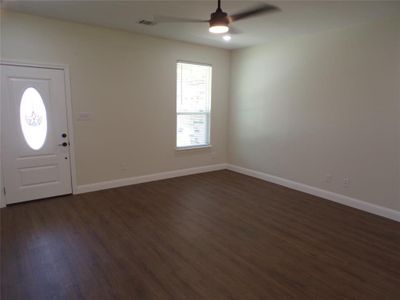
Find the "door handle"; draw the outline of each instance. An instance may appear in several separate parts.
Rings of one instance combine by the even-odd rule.
[[[67,147],[68,145],[68,143],[66,142],[62,142],[64,143],[58,144],[58,146]]]

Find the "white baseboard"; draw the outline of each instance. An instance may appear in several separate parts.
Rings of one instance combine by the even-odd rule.
[[[230,164],[227,164],[227,169],[243,174],[254,177],[273,183],[310,194],[315,196],[336,202],[345,205],[377,215],[400,222],[400,211],[398,211],[366,202],[364,201],[346,196],[311,186],[286,179],[265,173],[253,170]]]
[[[343,195],[304,184],[265,173],[231,164],[217,164],[191,168],[170,171],[140,176],[119,179],[83,185],[79,185],[77,189],[77,194],[107,189],[148,182],[183,176],[226,169],[246,175],[254,177],[273,183],[329,200],[364,211],[400,222],[400,211],[398,211],[370,203]]]
[[[384,207],[340,194],[325,190],[269,174],[231,164],[220,163],[212,165],[176,170],[120,179],[100,182],[91,184],[79,185],[77,189],[77,194],[125,186],[171,178],[208,172],[226,169],[246,175],[261,179],[273,183],[306,193],[351,207],[377,215],[400,222],[400,211],[395,210]]]
[[[226,169],[228,164],[223,163],[221,164],[217,164],[198,167],[189,168],[163,172],[133,177],[125,178],[114,180],[106,181],[95,183],[82,185],[78,185],[77,190],[77,194],[85,193],[95,191],[113,188],[142,183],[177,177],[195,174]]]

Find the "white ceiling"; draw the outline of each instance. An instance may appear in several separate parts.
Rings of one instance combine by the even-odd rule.
[[[315,1],[268,1],[268,3],[273,4],[281,8],[281,12],[259,16],[246,20],[238,21],[234,26],[242,33],[233,35],[230,42],[223,41],[221,37],[208,32],[207,24],[159,24],[152,26],[147,26],[136,23],[142,19],[153,20],[153,15],[180,16],[186,16],[195,18],[208,19],[210,14],[216,7],[216,1],[196,1],[192,0],[178,1],[134,1],[117,1],[113,0],[103,1],[62,1],[58,0],[36,1],[31,0],[27,1],[14,0],[2,2],[6,9],[25,13],[71,21],[125,30],[173,39],[231,49],[244,47],[267,43],[273,40],[339,28],[372,21],[377,19],[391,17],[400,17],[400,1],[327,1],[323,0]],[[236,1],[222,0],[223,10],[231,14],[243,9],[250,8],[264,1]]]

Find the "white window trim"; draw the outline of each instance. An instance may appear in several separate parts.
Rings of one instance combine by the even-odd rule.
[[[176,101],[177,89],[176,91],[177,85],[177,72],[175,71],[175,107],[176,114],[175,119],[175,151],[196,150],[206,149],[212,147],[211,140],[211,122],[212,100],[212,72],[211,76],[210,85],[211,83],[210,97],[209,110],[206,112],[178,112],[177,109]],[[185,146],[177,147],[177,130],[178,124],[177,126],[178,115],[194,115],[196,114],[203,115],[207,115],[207,144],[191,146]],[[191,61],[181,60],[177,60],[175,65],[175,69],[178,63],[192,64],[196,65],[205,66],[211,67],[211,71],[214,67],[210,64]]]

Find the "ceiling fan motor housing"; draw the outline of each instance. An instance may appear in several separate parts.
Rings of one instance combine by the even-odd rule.
[[[210,27],[215,26],[227,26],[229,25],[229,21],[227,13],[223,12],[219,7],[215,12],[211,14],[211,17],[209,22],[210,26]]]

